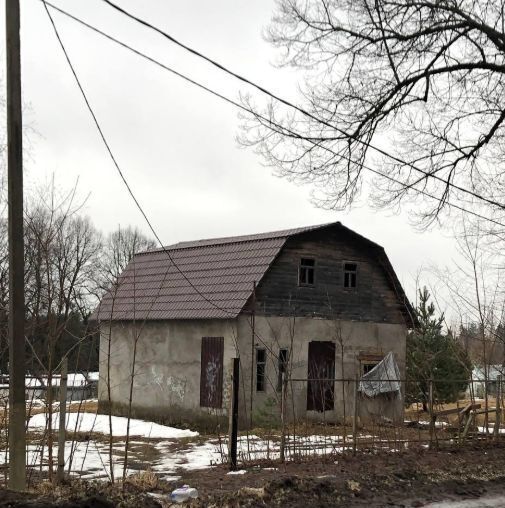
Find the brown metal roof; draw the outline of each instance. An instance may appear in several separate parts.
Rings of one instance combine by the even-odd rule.
[[[234,318],[239,314],[252,292],[254,282],[259,282],[289,236],[328,226],[328,224],[260,234],[183,242],[166,247],[136,254],[121,276],[116,290],[105,295],[93,316],[101,320],[145,320]]]
[[[377,248],[380,259],[400,302],[407,322],[412,322],[412,310],[399,281],[382,247],[343,226],[340,222],[260,234],[185,242],[137,254],[128,265],[120,277],[117,289],[105,295],[91,318],[102,320],[159,320],[182,319],[212,319],[235,318],[242,310],[252,293],[254,282],[259,283],[289,237],[330,226],[336,226],[348,231]]]

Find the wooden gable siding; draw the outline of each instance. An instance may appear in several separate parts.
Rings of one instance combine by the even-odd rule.
[[[257,287],[255,301],[257,315],[302,316],[316,316],[328,318],[394,323],[405,323],[402,313],[402,304],[396,294],[393,281],[381,263],[381,248],[351,233],[330,228],[290,238]],[[314,258],[316,262],[315,271],[315,286],[307,287],[298,285],[298,271],[301,258]],[[358,263],[357,274],[357,287],[353,289],[344,289],[343,262],[354,262]],[[250,300],[248,308],[252,305]]]

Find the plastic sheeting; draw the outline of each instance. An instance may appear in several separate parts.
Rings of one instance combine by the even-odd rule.
[[[358,387],[358,391],[363,393],[369,397],[375,397],[381,394],[396,393],[401,394],[400,373],[392,352],[390,352],[371,370],[362,376]]]

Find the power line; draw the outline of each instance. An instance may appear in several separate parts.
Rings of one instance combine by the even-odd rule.
[[[159,28],[127,11],[109,0],[102,0],[108,5],[129,18],[150,29],[156,32],[175,44],[194,55],[206,61],[215,67],[243,82],[253,87],[281,103],[299,112],[315,121],[341,133],[348,138],[349,136],[344,130],[316,116],[288,100],[281,97],[255,82],[231,70],[224,65],[209,57],[197,50],[183,43]],[[368,142],[354,137],[355,141],[403,165],[405,165],[422,174],[426,177],[435,179],[446,185],[499,208],[505,211],[505,205],[454,183],[447,179],[442,178],[396,156]]]
[[[139,56],[197,87],[234,106],[250,114],[296,138],[301,140],[305,140],[327,151],[332,155],[351,162],[350,157],[336,152],[327,146],[321,145],[313,139],[304,137],[294,131],[275,122],[233,100],[179,72],[122,41],[91,25],[79,18],[45,0],[41,0],[47,9],[47,5],[78,23]],[[381,177],[436,201],[440,203],[440,198],[428,192],[405,183],[366,165],[361,163],[361,167]],[[110,147],[104,137],[102,130],[98,126],[101,137],[120,175],[135,203],[141,212],[149,227],[153,231],[152,226],[141,206],[137,200],[111,152]],[[476,217],[493,223],[498,226],[505,227],[503,223],[453,203],[446,199],[446,205]],[[82,89],[67,54],[64,49],[66,57],[83,96],[96,124],[97,120]],[[154,233],[161,246],[164,247],[158,236]],[[61,40],[58,36],[61,45]]]
[[[41,0],[47,13],[56,36],[81,93],[85,101],[87,107],[100,134],[100,136],[108,152],[128,191],[156,239],[160,245],[162,250],[168,257],[171,263],[187,282],[192,289],[205,301],[206,301],[218,310],[235,317],[236,313],[230,311],[216,304],[199,290],[179,267],[169,252],[163,244],[129,185],[114,156],[91,106],[83,88],[60,36],[56,26],[46,4],[45,0]],[[266,347],[269,348],[267,342],[253,329],[254,336]],[[170,264],[165,273],[165,278],[168,274]],[[153,299],[152,305],[155,304]]]
[[[234,316],[234,313],[217,305],[203,294],[191,281],[175,262],[170,252],[166,249],[153,226],[132,190],[119,165],[114,155],[97,118],[78,77],[74,67],[66,50],[50,12],[44,0],[42,0],[55,34],[80,91],[97,129],[109,155],[113,163],[130,195],[142,215],[148,226],[163,250],[167,255],[171,263],[191,287],[206,301],[219,310]]]
[[[235,313],[216,304],[198,289],[178,265],[164,245],[142,207],[134,194],[109,145],[83,88],[60,36],[56,26],[47,6],[45,0],[42,0],[54,31],[63,52],[88,109],[92,117],[96,127],[114,165],[134,202],[144,218],[154,236],[160,245],[162,250],[168,257],[171,263],[181,275],[188,284],[203,300],[207,302],[213,307],[228,315],[235,316]],[[181,74],[176,72],[153,59],[132,48],[131,49],[137,54],[160,66],[195,85],[232,104],[253,114],[255,114],[243,106]],[[464,208],[451,204],[451,206],[486,220],[491,221],[505,228],[505,225],[494,220],[464,209]],[[407,187],[404,183],[397,180],[376,170],[362,166],[377,174],[401,185],[405,188]],[[424,191],[408,186],[413,190],[438,201],[441,201]],[[268,346],[261,336],[253,330],[254,335],[263,345]],[[329,149],[335,156],[342,157],[344,156]],[[124,47],[130,49],[123,43],[119,43]],[[265,121],[269,121],[267,118],[261,117]],[[294,131],[292,134],[299,137]],[[115,40],[111,37],[107,36],[111,40]],[[89,25],[85,25],[91,28],[95,29]]]

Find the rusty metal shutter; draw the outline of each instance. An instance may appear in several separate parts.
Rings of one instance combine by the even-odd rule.
[[[201,350],[201,368],[200,391],[200,407],[222,408],[223,388],[223,367],[224,341],[224,337],[202,337]]]
[[[307,410],[319,411],[320,412],[334,410],[334,388],[335,366],[335,343],[326,341],[310,341],[308,349],[308,375],[307,398]]]

